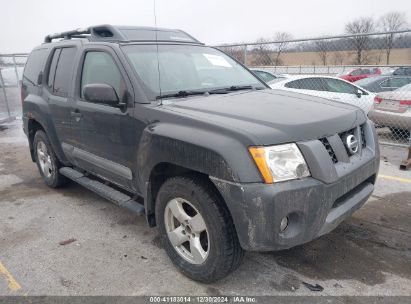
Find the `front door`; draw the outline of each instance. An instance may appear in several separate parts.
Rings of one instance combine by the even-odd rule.
[[[78,73],[77,82],[78,86],[77,95],[72,111],[72,120],[73,130],[79,129],[80,133],[79,141],[74,149],[74,156],[79,167],[114,182],[132,189],[132,182],[133,176],[132,169],[137,149],[137,139],[135,135],[133,113],[134,105],[130,81],[121,66],[116,55],[110,48],[105,49],[85,49],[80,64],[82,69]],[[112,86],[116,92],[119,100],[124,106],[111,106],[96,102],[90,102],[84,99],[83,92],[84,86],[89,84],[106,84]]]

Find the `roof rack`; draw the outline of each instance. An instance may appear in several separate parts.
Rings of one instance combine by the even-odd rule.
[[[78,29],[65,32],[47,35],[44,40],[45,43],[50,43],[55,39],[61,39],[84,38],[94,41],[120,42],[143,41],[157,41],[162,42],[166,41],[169,42],[190,43],[203,44],[190,35],[183,31],[174,29],[168,29],[149,27],[121,26],[103,25],[99,25],[82,29]]]

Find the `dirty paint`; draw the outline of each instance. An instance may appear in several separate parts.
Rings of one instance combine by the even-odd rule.
[[[0,261],[0,273],[7,281],[8,285],[8,289],[13,292],[17,291],[17,290],[21,289],[21,285],[16,281],[12,275],[2,263]]]

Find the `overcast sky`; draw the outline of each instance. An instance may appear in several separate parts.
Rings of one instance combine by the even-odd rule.
[[[345,23],[358,17],[367,16],[377,18],[383,14],[394,10],[406,13],[407,19],[411,20],[411,0],[392,0],[388,1],[376,0],[282,0],[157,0],[157,26],[183,29],[201,41],[213,45],[223,43],[246,41],[253,41],[260,37],[272,37],[276,31],[287,31],[297,38],[343,33]],[[0,53],[28,52],[35,46],[41,43],[45,35],[52,33],[98,24],[137,25],[154,26],[153,0],[69,0],[65,1],[55,0],[0,0]]]

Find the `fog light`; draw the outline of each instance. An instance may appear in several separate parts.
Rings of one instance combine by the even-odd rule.
[[[281,220],[280,227],[280,231],[282,232],[286,230],[288,226],[289,220],[287,216],[285,217]]]

